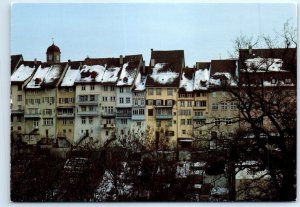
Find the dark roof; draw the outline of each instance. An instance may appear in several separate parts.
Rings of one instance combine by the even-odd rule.
[[[151,53],[151,59],[155,59],[155,63],[178,63],[182,64],[183,62],[183,68],[184,66],[184,50],[180,50],[162,51],[156,51],[152,50]]]
[[[120,64],[120,59],[118,58],[86,58],[83,64],[90,65],[103,65],[101,66],[107,65],[107,67],[116,66],[114,67],[118,67],[122,66]]]
[[[187,67],[182,70],[181,78],[183,75],[183,71],[185,74],[184,75],[187,79],[191,80],[193,77],[195,72],[195,68],[189,68]]]
[[[152,50],[151,53],[151,59],[154,59],[155,64],[158,63],[166,63],[160,71],[161,72],[167,72],[169,71],[179,73],[179,76],[172,81],[174,82],[170,82],[165,84],[161,84],[153,80],[154,79],[150,76],[153,72],[153,66],[150,67],[148,71],[149,73],[146,83],[147,86],[160,87],[179,87],[180,80],[182,68],[183,67],[185,66],[184,57],[184,51],[182,50],[161,51],[156,51]]]
[[[54,46],[54,42],[52,45],[47,48],[47,52],[45,53],[49,54],[47,53],[52,53],[56,52],[61,53],[59,47],[55,45]]]
[[[139,61],[143,59],[143,58],[142,54],[137,54],[139,55],[127,55],[124,57],[124,61],[126,62],[135,61]]]
[[[23,58],[21,54],[17,54],[19,55],[11,55],[11,75],[17,67],[19,63],[19,62],[23,60]]]
[[[245,66],[243,62],[247,59],[256,58],[256,57],[267,58],[275,58],[282,59],[283,61],[283,65],[282,69],[290,71],[296,71],[297,67],[297,49],[295,48],[278,48],[274,49],[252,49],[252,51],[250,54],[249,49],[240,49],[239,52],[239,69],[244,68],[244,66]]]
[[[83,61],[69,61],[68,64],[72,69],[77,69],[82,65]]]
[[[211,62],[196,62],[196,68],[199,69],[209,69],[211,64]]]
[[[232,77],[235,77],[236,64],[236,60],[211,60],[211,66],[210,77],[214,75],[215,73],[219,72],[223,73],[226,72],[230,73]]]

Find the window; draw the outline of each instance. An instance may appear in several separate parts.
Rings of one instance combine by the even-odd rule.
[[[33,122],[33,126],[34,128],[38,128],[39,124],[39,120],[38,119],[34,119]]]
[[[126,123],[127,125],[127,119],[121,119],[121,124],[125,125]]]
[[[82,86],[81,89],[83,91],[85,91],[85,86]]]
[[[231,125],[232,123],[232,119],[230,118],[225,118],[225,124],[227,125]]]
[[[124,103],[124,98],[119,98],[119,103]]]
[[[230,110],[236,110],[237,108],[237,104],[233,102],[231,102],[230,105]]]
[[[179,95],[181,98],[186,96],[184,95],[186,94],[179,94]]]
[[[161,88],[157,88],[156,91],[156,95],[161,95]]]
[[[222,103],[220,104],[221,110],[227,110],[227,103]]]
[[[172,120],[168,120],[167,123],[167,127],[172,127]]]
[[[67,119],[63,119],[62,121],[63,125],[67,125]]]
[[[93,122],[93,118],[91,116],[89,119],[89,124],[92,124]]]
[[[21,91],[22,89],[22,85],[18,85],[18,91]]]
[[[86,118],[84,117],[82,118],[81,119],[82,124],[86,124]]]
[[[190,98],[194,96],[193,95],[192,93],[188,93],[190,94],[186,94],[188,95],[186,96]]]
[[[195,111],[195,116],[203,116],[203,111]]]
[[[181,119],[180,122],[181,125],[185,125],[185,119]]]
[[[153,116],[153,109],[148,109],[148,116]]]
[[[21,131],[21,126],[18,126],[18,131]]]
[[[191,110],[179,110],[179,115],[186,115],[184,116],[188,115],[191,115]]]
[[[91,85],[90,88],[90,90],[94,90],[95,89],[94,85]]]
[[[124,88],[122,87],[120,87],[119,90],[120,93],[124,93]]]
[[[138,104],[138,99],[135,99],[134,101],[134,105],[137,106]]]
[[[167,95],[169,96],[173,96],[173,89],[172,88],[168,88],[167,91]]]
[[[167,100],[167,104],[168,106],[172,106],[173,104],[173,100]]]
[[[148,90],[148,95],[153,95],[153,90],[154,89],[150,88]]]
[[[216,118],[215,121],[215,126],[219,126],[221,123],[221,119],[220,118]]]
[[[205,107],[206,105],[206,101],[196,101],[195,104],[196,107]]]
[[[151,99],[148,100],[148,105],[153,105],[153,100]]]
[[[53,124],[53,119],[51,118],[46,118],[42,121],[44,121],[44,125],[48,126],[52,126]]]
[[[130,104],[130,97],[126,97],[126,103],[129,104]]]
[[[212,106],[212,110],[218,110],[218,104],[217,103],[213,103]]]
[[[162,121],[158,120],[156,122],[156,127],[161,127],[161,122]]]
[[[142,124],[139,120],[137,123],[137,126],[141,126]]]
[[[115,87],[114,86],[110,86],[110,90],[113,91],[115,90]]]
[[[187,104],[188,102],[188,107],[192,107],[192,101],[188,101]]]
[[[105,133],[107,137],[109,135],[109,131],[107,131]]]
[[[291,79],[285,79],[285,83],[290,84],[291,83]]]
[[[103,102],[107,102],[108,98],[109,97],[104,96],[103,98]]]
[[[141,99],[141,105],[144,106],[145,104],[145,99]]]
[[[22,121],[22,116],[17,116],[17,121],[20,122]]]
[[[187,125],[192,125],[192,120],[191,119],[187,119]]]
[[[52,115],[52,109],[44,109],[44,115]]]
[[[156,100],[156,106],[161,106],[162,104],[162,100]]]
[[[18,95],[17,100],[18,101],[22,101],[22,95]]]
[[[180,101],[180,105],[181,107],[185,107],[185,101]]]
[[[104,91],[108,91],[108,86],[104,86]]]
[[[182,130],[182,134],[186,134],[186,130]]]

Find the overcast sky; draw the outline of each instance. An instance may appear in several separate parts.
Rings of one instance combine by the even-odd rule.
[[[232,50],[233,45],[232,41],[241,34],[252,35],[268,34],[273,35],[275,31],[280,31],[287,20],[296,26],[296,8],[294,4],[263,4],[259,3],[245,4],[161,4],[148,3],[138,4],[97,4],[14,4],[11,11],[11,54],[23,54],[24,60],[32,60],[36,58],[45,62],[45,53],[48,46],[52,44],[52,39],[60,47],[62,54],[62,61],[73,60],[82,60],[88,56],[94,58],[99,57],[118,57],[122,55],[142,54],[148,65],[151,47],[155,50],[172,50],[183,49],[185,53],[185,60],[187,65],[192,66],[198,61],[208,61],[212,59],[228,58],[228,51]]]

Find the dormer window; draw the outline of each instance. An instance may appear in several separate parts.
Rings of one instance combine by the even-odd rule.
[[[290,84],[291,83],[291,79],[285,79],[285,83]]]
[[[276,82],[276,79],[272,79],[271,82],[273,84],[277,83]]]

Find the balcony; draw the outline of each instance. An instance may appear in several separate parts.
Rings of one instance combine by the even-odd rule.
[[[40,118],[40,113],[38,112],[32,112],[30,113],[26,113],[24,114],[24,118]]]
[[[11,110],[11,114],[24,114],[24,110],[22,109],[19,109],[15,110]]]
[[[103,124],[102,123],[101,128],[112,128],[110,129],[115,128],[115,124]]]
[[[171,114],[156,114],[155,117],[157,119],[172,119],[173,117],[173,115]]]
[[[196,115],[194,116],[193,117],[194,120],[204,119],[204,116],[202,115]]]
[[[132,115],[132,120],[141,121],[145,120],[145,115]]]
[[[131,118],[132,117],[132,113],[127,113],[129,112],[125,113],[116,113],[116,118]]]
[[[57,116],[57,118],[73,118],[74,117],[74,113],[58,113]]]
[[[108,117],[106,118],[115,117],[116,116],[115,112],[103,112],[102,111],[101,116],[104,118]]]
[[[93,100],[89,99],[88,100],[86,99],[77,99],[77,104],[80,105],[98,105],[98,99],[97,98],[95,99],[91,99]]]
[[[99,114],[99,112],[97,111],[79,111],[76,113],[80,116],[98,116]]]

